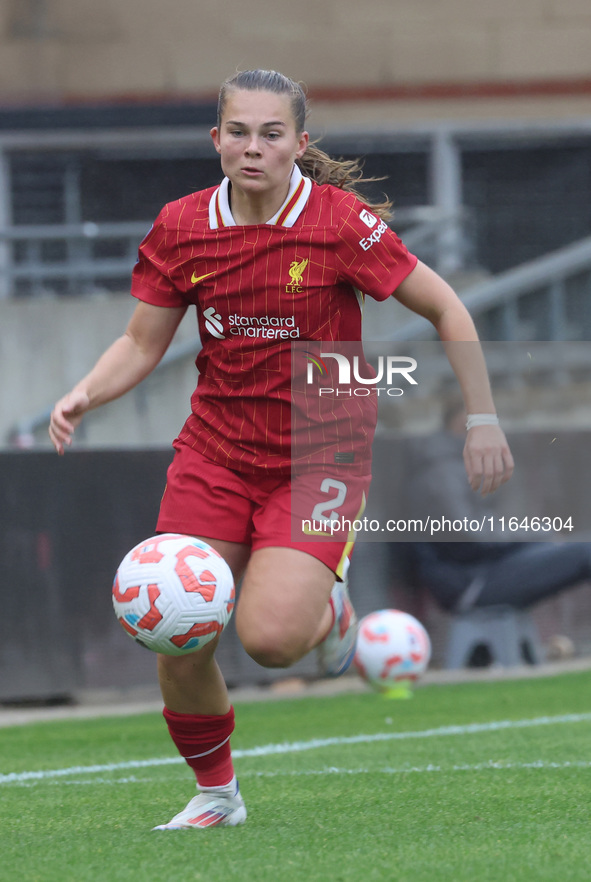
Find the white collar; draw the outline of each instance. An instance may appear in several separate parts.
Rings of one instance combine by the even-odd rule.
[[[277,213],[265,223],[269,225],[278,225],[286,227],[292,227],[302,212],[308,200],[312,186],[312,181],[308,178],[303,176],[298,166],[294,165],[290,180],[289,190],[285,201]],[[211,229],[237,225],[230,208],[229,195],[229,180],[226,176],[210,198],[209,209],[209,225]]]

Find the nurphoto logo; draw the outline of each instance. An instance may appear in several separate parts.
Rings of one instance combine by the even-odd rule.
[[[318,390],[319,396],[327,395],[364,397],[375,393],[379,395],[383,393],[392,397],[398,397],[404,394],[404,389],[393,384],[403,381],[410,385],[418,385],[418,381],[411,374],[418,368],[416,359],[406,356],[379,356],[376,370],[362,358],[363,372],[367,372],[368,376],[362,376],[360,356],[354,355],[351,359],[342,353],[330,352],[320,352],[318,356],[306,351],[307,366],[306,383],[310,385],[315,383],[315,373],[323,381],[327,380],[331,371],[325,360],[333,359],[337,366],[337,378],[336,385],[331,387],[320,386]],[[386,386],[377,386],[384,381]]]

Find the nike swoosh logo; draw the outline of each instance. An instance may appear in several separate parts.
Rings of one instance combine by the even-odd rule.
[[[197,284],[201,281],[215,274],[215,271],[200,276],[196,276],[195,273],[192,274],[191,279],[191,283],[193,284]]]

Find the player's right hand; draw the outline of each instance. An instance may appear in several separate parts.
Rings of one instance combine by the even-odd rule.
[[[89,407],[89,396],[81,390],[74,390],[66,395],[56,403],[50,417],[49,436],[58,454],[63,456],[66,446],[71,446],[73,434]]]
[[[483,497],[494,492],[503,484],[511,478],[514,470],[514,461],[503,431],[499,425],[479,425],[468,430],[464,450],[464,460],[469,482],[473,490],[480,493]]]

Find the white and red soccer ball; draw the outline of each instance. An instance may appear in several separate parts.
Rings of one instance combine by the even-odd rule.
[[[387,692],[398,685],[404,683],[411,686],[423,674],[427,667],[431,656],[431,646],[429,636],[420,622],[410,614],[394,609],[384,609],[366,615],[359,623],[354,664],[361,677],[374,689],[381,692]]]
[[[222,632],[230,619],[235,601],[234,580],[229,566],[217,551],[201,540],[181,534],[164,534],[154,536],[135,546],[124,558],[119,566],[113,585],[112,597],[115,613],[122,627],[140,644],[159,653],[178,656],[197,651]]]

